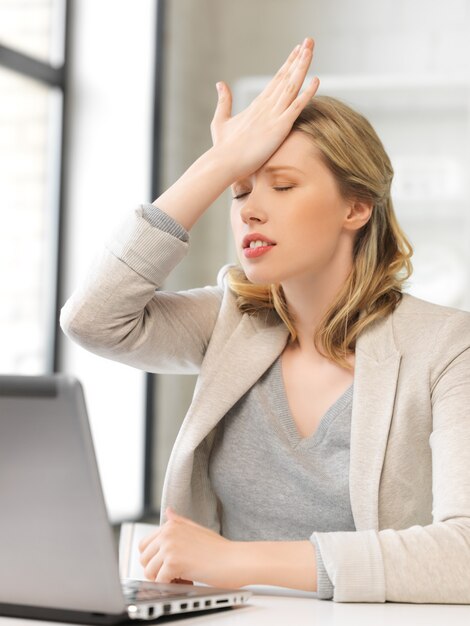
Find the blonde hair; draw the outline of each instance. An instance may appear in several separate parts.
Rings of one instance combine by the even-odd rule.
[[[310,101],[294,123],[292,131],[299,131],[310,137],[326,165],[332,173],[343,198],[369,202],[373,205],[370,219],[357,233],[353,249],[353,266],[352,271],[316,329],[313,339],[316,347],[325,356],[343,367],[350,368],[347,358],[355,349],[357,338],[364,329],[376,320],[390,314],[401,300],[403,283],[411,274],[412,247],[397,221],[390,193],[393,171],[390,160],[379,138],[369,122],[361,115],[342,102],[332,97],[318,96]],[[291,343],[297,339],[295,320],[289,311],[281,284],[261,285],[250,283],[240,265],[230,269],[228,273],[229,286],[237,296],[237,305],[241,311],[250,315],[266,314],[268,310],[274,310],[289,330]]]

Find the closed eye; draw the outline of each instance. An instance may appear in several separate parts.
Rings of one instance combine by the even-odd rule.
[[[244,192],[232,197],[233,200],[237,200],[240,199],[249,194],[249,192]]]
[[[274,190],[282,192],[287,191],[293,188],[293,186],[285,186],[283,187],[273,187]],[[238,195],[232,197],[233,200],[238,200],[249,194],[250,192],[246,191],[248,192],[239,193]]]

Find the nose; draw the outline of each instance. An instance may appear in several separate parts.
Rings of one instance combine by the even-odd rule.
[[[243,222],[247,224],[255,222],[258,223],[265,223],[267,219],[267,213],[261,206],[259,199],[256,199],[255,194],[253,189],[250,194],[246,198],[246,200],[240,210],[240,216]]]

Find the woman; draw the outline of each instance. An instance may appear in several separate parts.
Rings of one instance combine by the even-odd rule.
[[[219,98],[211,128],[214,144],[186,173],[151,205],[142,205],[116,234],[85,285],[74,294],[62,310],[62,326],[69,337],[98,354],[152,372],[199,374],[193,401],[176,440],[165,478],[160,528],[140,545],[147,577],[162,583],[181,578],[227,587],[266,583],[305,590],[336,601],[470,603],[470,314],[430,304],[401,293],[401,285],[410,273],[410,248],[394,217],[390,194],[392,167],[379,139],[366,120],[333,98],[313,98],[319,83],[315,78],[300,94],[312,57],[313,40],[296,47],[272,81],[245,111],[231,118],[231,95],[227,84],[218,84]],[[174,293],[155,290],[188,251],[188,232],[206,209],[231,184],[233,195],[231,221],[241,266],[222,269],[217,286]]]

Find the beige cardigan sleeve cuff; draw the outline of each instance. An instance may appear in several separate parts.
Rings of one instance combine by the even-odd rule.
[[[324,566],[334,588],[333,600],[337,602],[385,602],[385,578],[384,567],[380,543],[376,531],[371,530],[356,532],[345,532],[313,533],[322,555]]]
[[[144,205],[140,205],[134,212],[132,216],[125,219],[106,244],[107,249],[137,273],[155,285],[160,286],[173,269],[187,254],[189,247],[189,243],[183,241],[174,235],[162,230],[157,230],[143,217]]]

